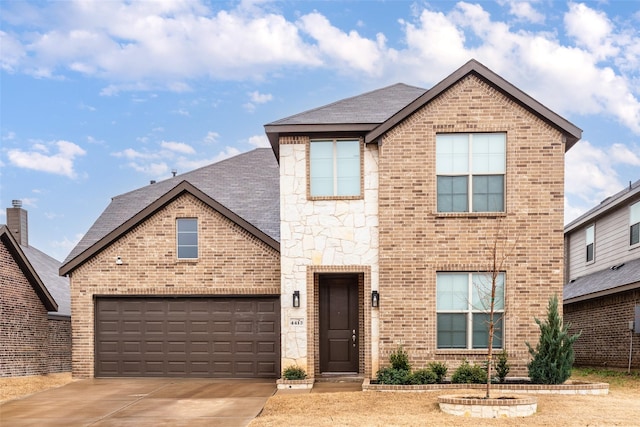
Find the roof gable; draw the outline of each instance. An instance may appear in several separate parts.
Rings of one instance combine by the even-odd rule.
[[[274,239],[233,212],[194,186],[190,183],[186,181],[182,181],[169,191],[148,205],[138,213],[121,224],[76,257],[66,262],[60,269],[60,275],[66,275],[84,263],[88,259],[104,249],[127,232],[157,212],[183,194],[187,193],[192,195],[253,235],[279,252],[279,243]]]
[[[483,79],[506,95],[514,100],[537,116],[562,132],[566,138],[565,152],[570,148],[581,138],[582,130],[546,107],[477,61],[472,59],[460,68],[402,109],[366,135],[365,142],[374,142],[389,130],[448,89],[467,75],[472,73]]]
[[[161,198],[166,201],[166,196],[183,182],[190,184],[181,188],[190,192],[221,212],[227,212],[230,217],[237,216],[249,231],[254,230],[256,235],[267,240],[269,244],[279,246],[277,242],[280,234],[279,209],[279,166],[271,150],[267,148],[253,150],[159,182],[142,187],[115,197],[67,257],[60,270],[60,274],[65,274],[85,260],[87,255],[95,253],[103,248],[106,241],[113,241],[113,237],[122,232],[124,223],[130,224],[133,218],[140,218],[139,213],[148,211],[149,206],[155,206]]]
[[[16,240],[5,224],[0,227],[0,240],[7,248],[40,299],[45,307],[49,311],[58,311],[58,306],[56,302],[41,279]]]

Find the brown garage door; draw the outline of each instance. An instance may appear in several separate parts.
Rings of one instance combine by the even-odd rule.
[[[95,375],[99,377],[166,377],[275,378],[279,376],[280,364],[280,305],[277,297],[215,297],[207,298],[101,297],[96,299],[96,364]]]

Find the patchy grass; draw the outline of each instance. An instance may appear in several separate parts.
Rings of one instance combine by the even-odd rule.
[[[277,394],[269,399],[261,415],[250,423],[250,427],[273,427],[285,425],[302,425],[310,427],[327,426],[417,426],[431,425],[461,427],[466,426],[547,426],[562,427],[585,426],[624,426],[637,425],[640,408],[640,373],[628,374],[611,370],[588,369],[574,369],[571,379],[576,381],[605,382],[610,383],[610,393],[605,396],[557,395],[538,394],[538,409],[536,414],[525,418],[495,419],[482,419],[458,417],[440,412],[436,397],[444,392],[361,392],[341,393]],[[463,394],[474,390],[456,390],[456,394]]]
[[[0,378],[0,403],[9,400],[20,398],[37,392],[64,385],[72,381],[72,376],[69,371],[64,373],[57,373],[45,375]]]

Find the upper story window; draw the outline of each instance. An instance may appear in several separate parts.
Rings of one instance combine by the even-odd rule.
[[[310,174],[310,197],[356,197],[361,195],[361,145],[359,139],[324,139],[310,141],[309,158]]]
[[[590,262],[594,261],[594,253],[595,231],[595,225],[591,225],[585,230],[586,252],[586,262]]]
[[[198,259],[198,223],[196,218],[179,218],[177,221],[177,255],[178,259]]]
[[[635,204],[631,205],[630,210],[630,245],[636,245],[640,243],[640,202],[636,202]]]
[[[488,348],[488,323],[490,316],[490,303],[492,283],[491,273],[446,272],[437,274],[437,348],[465,349]],[[500,272],[496,278],[496,291],[494,307],[494,327],[493,348],[501,348],[503,340],[504,292],[505,275]]]
[[[504,212],[505,208],[506,139],[506,133],[473,133],[469,134],[436,134],[437,212]]]

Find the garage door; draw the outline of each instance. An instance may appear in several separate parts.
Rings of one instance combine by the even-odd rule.
[[[156,298],[150,297],[130,297],[108,298],[96,299],[96,364],[95,375],[99,377],[168,377],[275,378],[279,376],[280,364],[280,305],[277,297]]]

